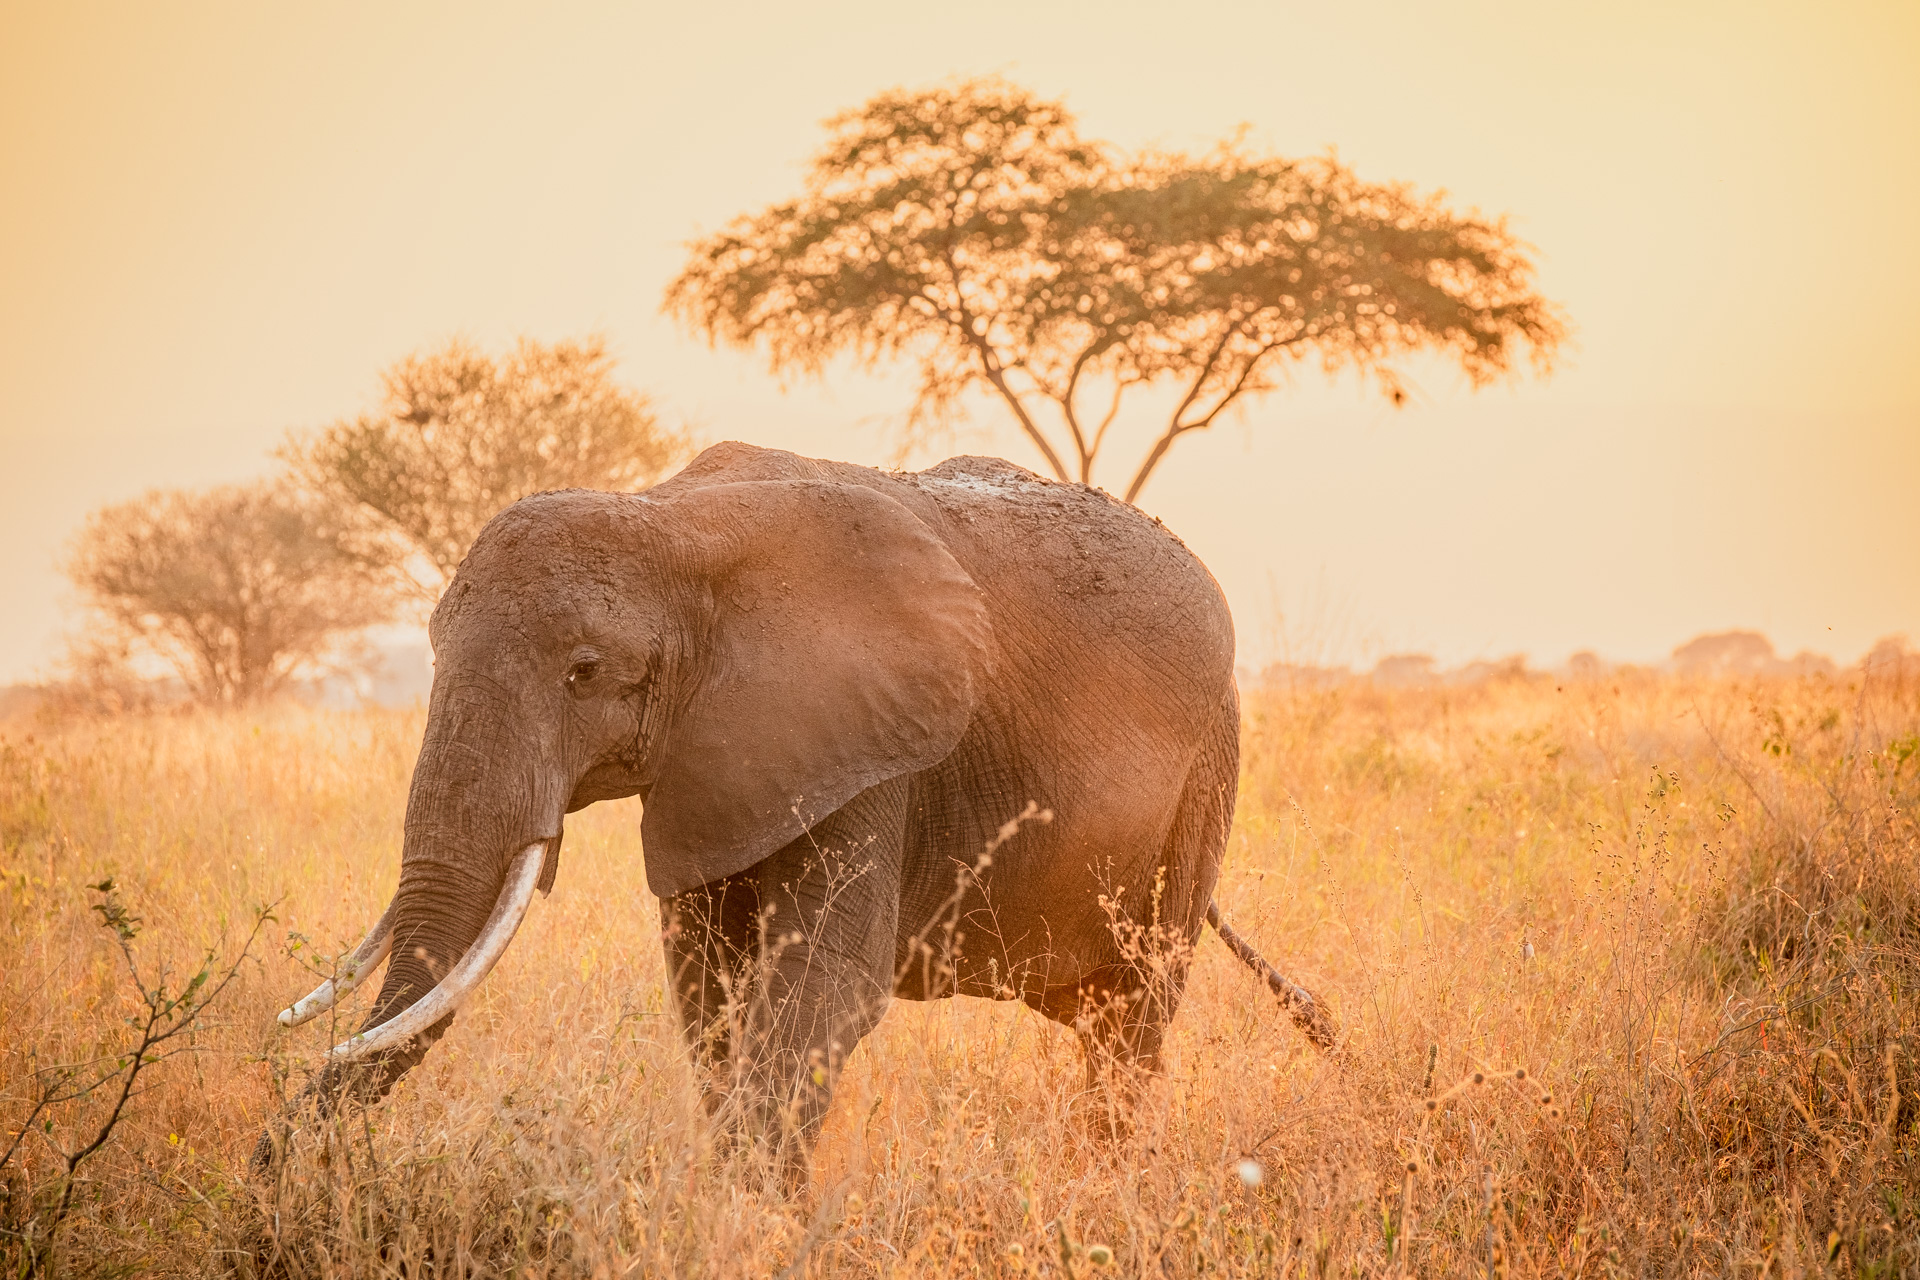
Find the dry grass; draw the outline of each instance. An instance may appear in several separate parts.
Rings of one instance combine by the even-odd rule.
[[[1351,1039],[1339,1063],[1316,1054],[1216,939],[1204,939],[1161,1083],[1125,1144],[1090,1145],[1068,1113],[1082,1073],[1072,1038],[1019,1008],[966,1001],[897,1006],[855,1059],[830,1118],[809,1203],[786,1203],[705,1126],[664,1001],[655,909],[642,890],[635,810],[603,805],[573,818],[557,887],[454,1031],[386,1104],[304,1137],[277,1187],[249,1186],[243,1162],[282,1089],[331,1040],[325,1026],[279,1034],[272,1013],[311,984],[296,933],[326,952],[351,946],[390,892],[418,715],[297,712],[85,720],[10,731],[1,755],[0,1118],[14,1134],[32,1101],[34,1066],[110,1052],[134,1004],[84,885],[110,871],[145,924],[140,955],[186,969],[207,945],[237,946],[255,902],[282,899],[268,949],[196,1032],[200,1051],[165,1064],[83,1180],[60,1250],[70,1272],[617,1275],[1414,1274],[1920,1274],[1920,1001],[1920,684],[1909,677],[1713,684],[1626,675],[1594,684],[1515,680],[1471,689],[1262,693],[1247,700],[1245,785],[1220,897],[1229,918],[1290,975],[1334,999]],[[43,1210],[58,1168],[37,1140],[6,1171],[10,1230]],[[47,1139],[65,1141],[98,1110],[91,1100],[62,1108]]]

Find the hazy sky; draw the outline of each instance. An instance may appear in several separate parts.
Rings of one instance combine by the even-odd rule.
[[[1449,663],[1522,651],[1545,663],[1587,646],[1616,659],[1655,659],[1697,632],[1743,625],[1850,660],[1883,633],[1920,631],[1920,4],[1040,4],[526,5],[5,3],[0,34],[0,681],[46,670],[64,622],[60,550],[89,509],[158,486],[195,486],[261,474],[280,435],[366,407],[389,361],[460,334],[485,344],[604,331],[628,380],[701,433],[875,463],[891,456],[885,422],[911,399],[911,380],[839,369],[826,382],[779,386],[756,357],[708,350],[658,315],[660,295],[693,236],[793,191],[825,117],[885,88],[995,71],[1070,102],[1088,133],[1118,144],[1200,148],[1244,122],[1254,143],[1290,155],[1334,148],[1365,177],[1414,181],[1511,219],[1540,252],[1542,287],[1577,324],[1577,348],[1552,380],[1472,394],[1444,367],[1419,366],[1414,406],[1395,413],[1355,386],[1309,380],[1176,449],[1143,496],[1228,588],[1247,660],[1292,651],[1352,661],[1421,648]],[[1037,460],[984,401],[962,449]],[[1097,479],[1124,486],[1145,421]]]

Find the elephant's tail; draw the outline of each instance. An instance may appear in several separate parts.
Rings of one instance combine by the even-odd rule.
[[[1310,992],[1290,981],[1263,958],[1224,919],[1216,903],[1210,899],[1205,919],[1236,957],[1263,979],[1300,1029],[1319,1047],[1330,1052],[1336,1048],[1340,1029],[1322,1002]]]

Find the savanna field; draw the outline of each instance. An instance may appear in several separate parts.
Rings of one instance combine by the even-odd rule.
[[[784,1199],[706,1119],[665,998],[656,906],[643,889],[636,802],[599,805],[571,817],[557,884],[449,1035],[385,1103],[304,1130],[274,1182],[250,1182],[245,1163],[260,1129],[341,1030],[321,1022],[287,1033],[273,1018],[378,916],[394,886],[407,787],[424,713],[274,709],[13,721],[0,748],[0,1107],[5,1265],[79,1275],[493,1276],[1920,1275],[1920,671],[1716,681],[1625,671],[1592,680],[1526,675],[1468,687],[1261,689],[1245,698],[1241,798],[1218,897],[1228,919],[1285,973],[1331,1000],[1347,1037],[1337,1057],[1317,1052],[1211,932],[1202,936],[1163,1079],[1149,1091],[1130,1138],[1104,1145],[1084,1136],[1083,1065],[1072,1035],[1016,1005],[897,1003],[841,1083],[805,1198]],[[177,996],[215,953],[195,1003],[214,991],[267,904],[268,918],[232,978],[117,1100],[156,985]]]

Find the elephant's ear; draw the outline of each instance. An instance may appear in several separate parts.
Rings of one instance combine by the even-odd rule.
[[[649,886],[663,898],[753,866],[875,783],[930,766],[951,752],[967,728],[990,651],[990,625],[979,589],[937,536],[902,504],[870,488],[832,482],[781,480],[716,485],[656,503],[648,521],[686,551],[690,567],[711,593],[709,631],[691,636],[701,674],[677,705],[659,748],[659,766],[644,803],[643,836]]]

